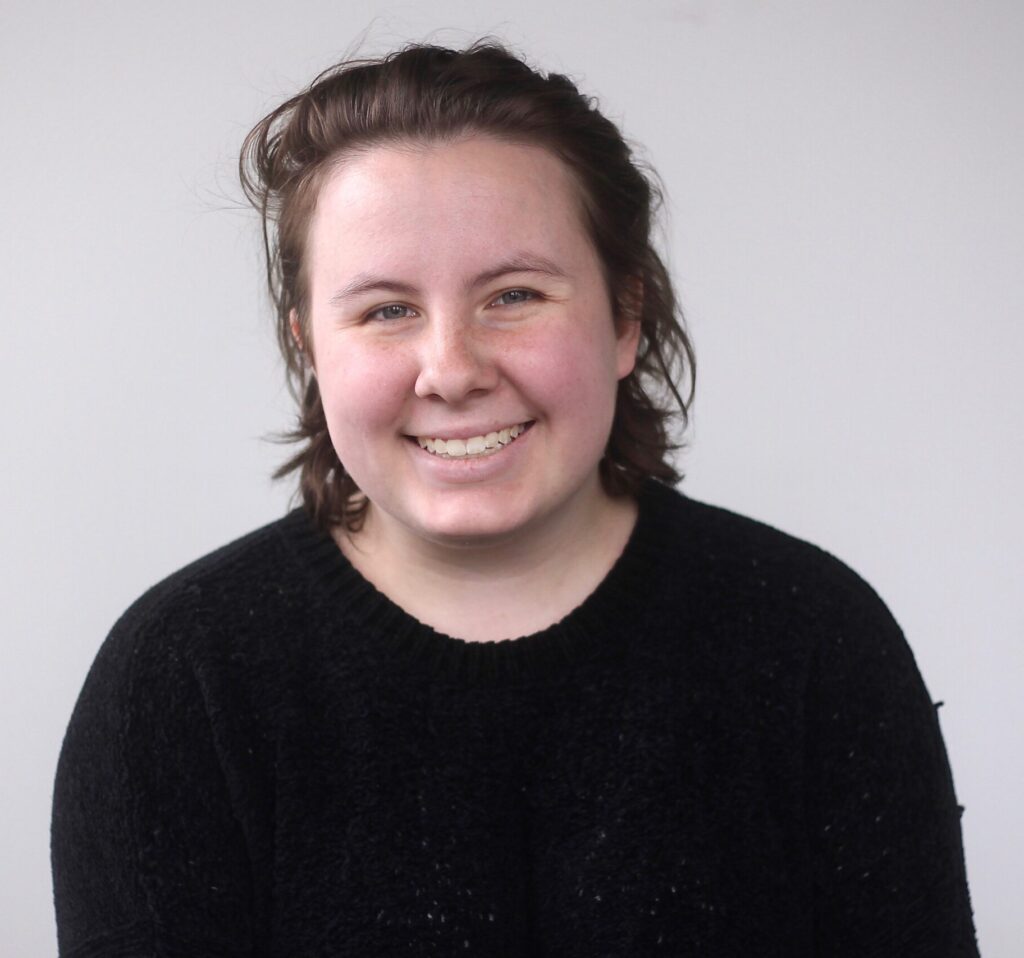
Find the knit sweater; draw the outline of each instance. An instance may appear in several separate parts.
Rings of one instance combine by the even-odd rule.
[[[58,933],[62,958],[185,958],[439,955],[603,958],[607,956],[976,956],[958,810],[936,712],[901,632],[876,594],[844,565],[820,550],[768,527],[651,483],[641,496],[638,522],[621,557],[597,589],[566,618],[535,635],[497,642],[466,642],[428,629],[373,588],[299,509],[193,564],[148,591],[115,625],[89,673],[67,730],[55,785],[52,849]]]

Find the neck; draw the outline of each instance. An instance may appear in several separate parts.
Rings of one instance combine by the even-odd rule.
[[[539,632],[568,614],[596,588],[622,552],[636,519],[636,504],[631,498],[613,499],[604,492],[596,478],[594,488],[513,535],[485,541],[432,541],[416,535],[402,525],[370,508],[364,528],[354,536],[335,535],[340,547],[355,568],[377,588],[414,617],[445,634],[473,641],[490,641]]]

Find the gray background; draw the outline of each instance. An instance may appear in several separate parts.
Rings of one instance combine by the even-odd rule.
[[[427,5],[301,0],[251,3],[5,2],[0,9],[0,129],[3,512],[2,669],[0,679],[2,953],[25,956],[55,951],[48,857],[48,818],[54,767],[64,727],[89,664],[115,617],[146,587],[192,558],[282,513],[290,492],[267,477],[283,452],[260,437],[287,424],[289,411],[261,285],[255,219],[240,209],[233,164],[243,135],[262,113],[345,52],[365,30],[366,53],[427,37],[459,45],[493,31],[546,67],[571,73],[640,144],[667,182],[670,216],[664,239],[698,348],[701,380],[685,490],[810,539],[845,559],[876,587],[904,627],[940,712],[964,816],[965,845],[981,944],[987,956],[1017,954],[1024,836],[1022,625],[1021,409],[1024,122],[1024,6],[1017,1],[645,0],[630,3],[440,0]]]

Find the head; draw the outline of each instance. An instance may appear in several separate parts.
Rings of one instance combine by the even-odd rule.
[[[380,59],[347,61],[321,74],[309,88],[272,111],[248,134],[241,155],[241,177],[246,194],[262,215],[270,292],[276,308],[278,337],[299,411],[298,427],[287,437],[302,446],[277,472],[278,477],[299,470],[303,502],[321,527],[359,528],[367,503],[332,442],[316,370],[316,345],[311,326],[310,278],[311,236],[324,188],[349,166],[384,148],[410,156],[476,139],[544,150],[566,171],[582,230],[592,246],[613,324],[638,323],[639,339],[632,370],[618,381],[610,432],[598,466],[601,484],[610,496],[632,495],[649,476],[670,483],[680,478],[672,464],[671,420],[676,416],[684,427],[692,394],[694,359],[666,269],[653,246],[652,233],[661,196],[652,175],[640,167],[618,129],[564,75],[541,75],[500,45],[480,41],[462,52],[416,44]],[[677,383],[690,382],[684,399]]]

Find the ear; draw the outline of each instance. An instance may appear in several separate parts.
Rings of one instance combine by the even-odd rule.
[[[298,350],[302,355],[309,367],[311,373],[315,378],[316,372],[312,349],[308,349],[303,337],[302,326],[296,310],[292,309],[289,313],[289,327],[292,338]]]
[[[296,346],[301,352],[305,352],[305,347],[303,342],[302,333],[296,310],[294,308],[289,311],[289,327],[292,338]]]
[[[617,377],[622,380],[634,370],[641,331],[641,322],[643,303],[643,283],[641,277],[630,277],[618,298],[618,314],[616,320],[616,338]]]

